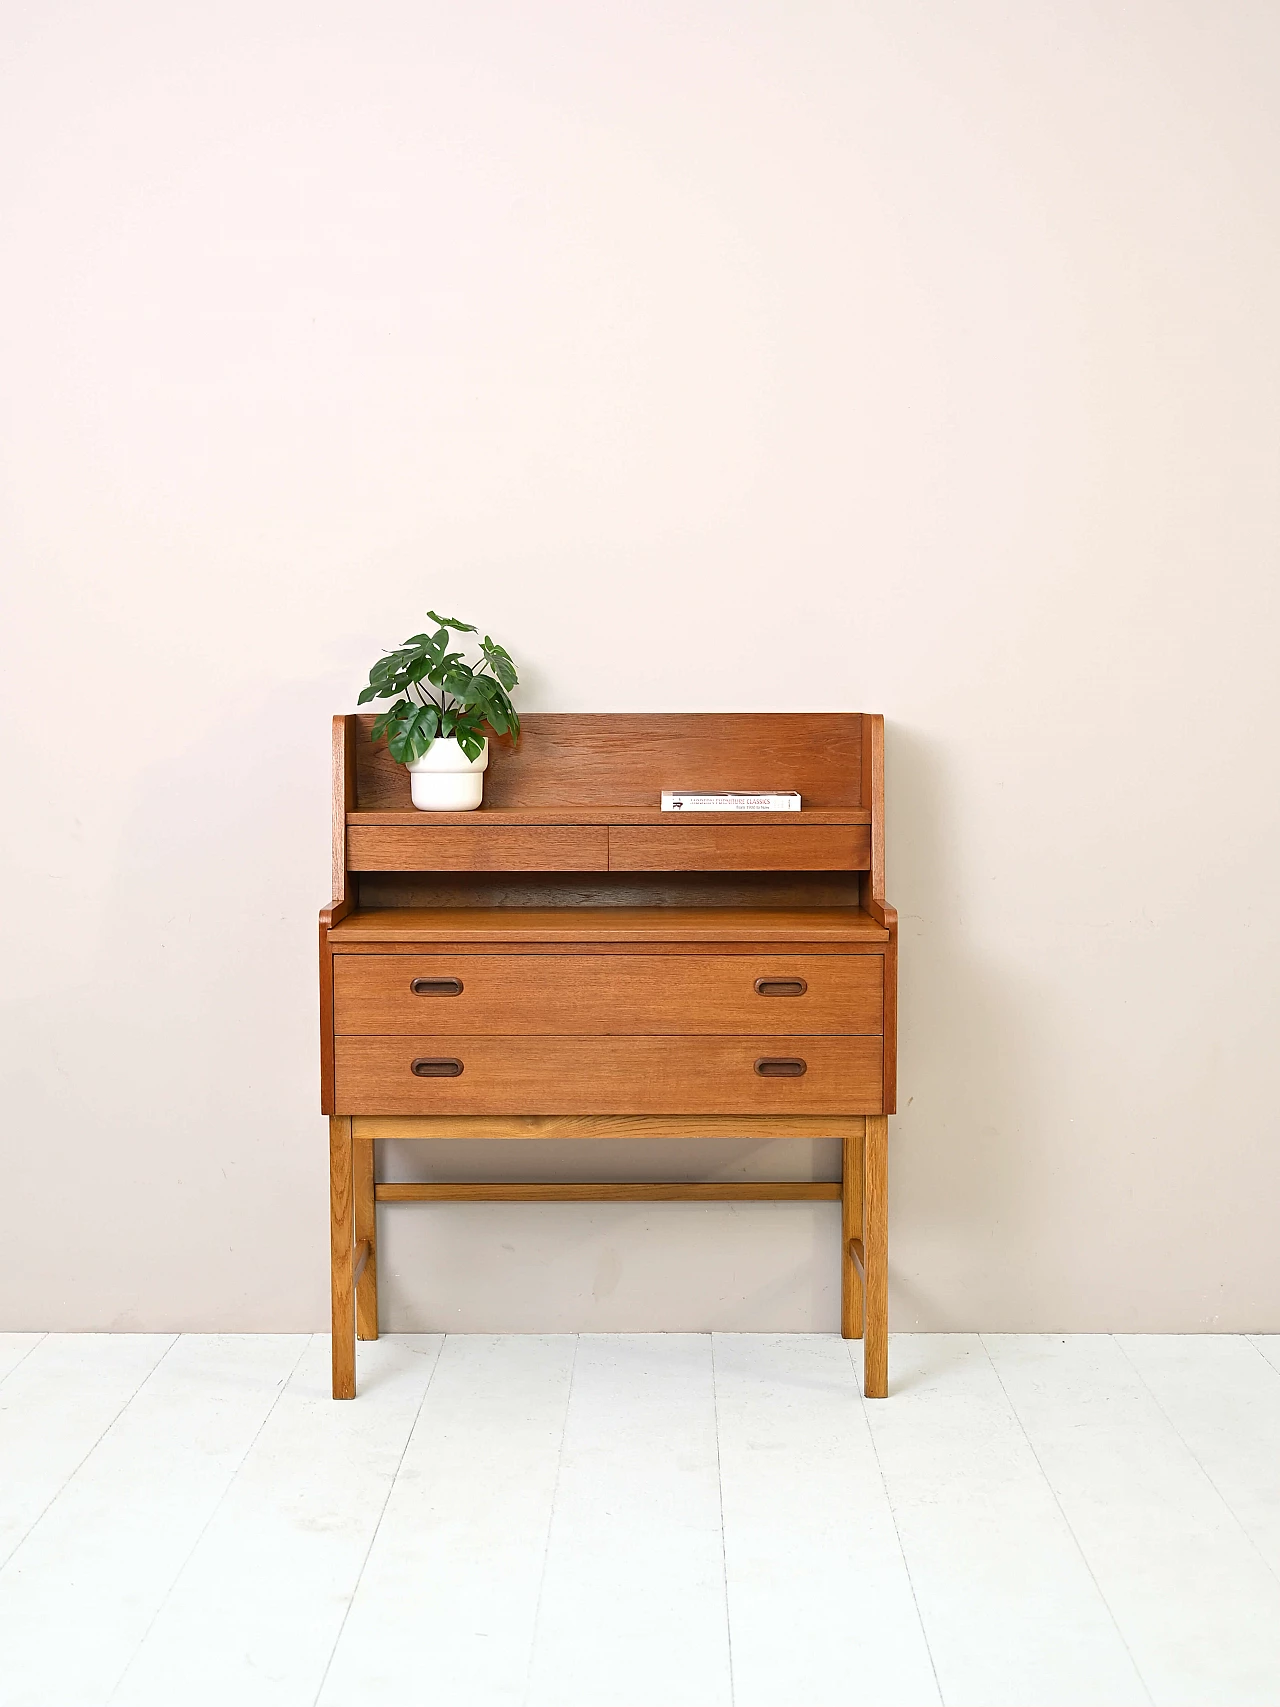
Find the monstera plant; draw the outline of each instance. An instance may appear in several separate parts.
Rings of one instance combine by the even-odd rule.
[[[489,734],[519,738],[520,722],[509,695],[519,679],[511,654],[487,635],[477,643],[454,643],[452,636],[478,635],[476,626],[428,610],[435,632],[416,634],[374,663],[358,703],[382,700],[393,702],[374,717],[372,739],[385,735],[392,758],[409,767],[413,803],[424,810],[469,810],[481,804]],[[462,648],[469,645],[474,657],[470,660]]]

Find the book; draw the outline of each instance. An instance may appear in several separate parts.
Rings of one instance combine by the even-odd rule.
[[[727,791],[716,793],[679,790],[663,790],[661,794],[661,811],[712,812],[768,812],[801,810],[801,795],[794,791]]]

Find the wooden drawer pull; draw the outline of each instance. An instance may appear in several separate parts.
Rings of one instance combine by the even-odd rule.
[[[758,995],[766,997],[797,997],[805,994],[808,987],[806,979],[798,978],[760,978],[754,981],[754,989]]]
[[[457,1077],[463,1073],[463,1064],[458,1058],[416,1058],[411,1065],[411,1071],[416,1077]]]
[[[754,1064],[754,1071],[759,1077],[796,1078],[804,1075],[807,1071],[807,1062],[801,1058],[758,1058]]]
[[[451,997],[461,995],[464,987],[462,981],[454,976],[443,978],[414,978],[410,984],[411,991],[415,996],[432,997]]]

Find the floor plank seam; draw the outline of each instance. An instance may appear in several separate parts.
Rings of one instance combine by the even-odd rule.
[[[32,1345],[27,1348],[17,1360],[0,1378],[0,1387],[48,1337],[47,1331],[38,1334]]]
[[[1253,1348],[1267,1365],[1280,1376],[1280,1364],[1276,1363],[1258,1341],[1261,1336],[1254,1334],[1250,1334],[1245,1336]]]
[[[979,1333],[978,1338],[1002,1393],[1076,1550],[1095,1589],[1148,1701],[1154,1704],[1155,1699],[1147,1680],[1138,1664],[1109,1599],[1102,1589],[1086,1551],[1075,1530],[1057,1492],[1042,1463],[1015,1403],[1009,1393],[983,1334]]]
[[[309,1334],[304,1340],[295,1363],[281,1382],[275,1396],[232,1472],[159,1603],[156,1607],[129,1659],[117,1678],[107,1699],[108,1706],[114,1701],[161,1615],[254,1447],[284,1394],[314,1336]]]
[[[6,1569],[19,1550],[63,1493],[70,1485],[99,1446],[151,1379],[177,1343],[179,1336],[175,1334],[164,1351],[131,1392],[40,1511],[19,1537],[0,1564],[0,1574]]]
[[[864,1422],[881,1484],[912,1601],[934,1682],[937,1701],[941,1707],[947,1707],[941,1687],[937,1666],[927,1627],[921,1610],[915,1585],[892,1499],[867,1410],[867,1402],[863,1393],[854,1351],[858,1342],[848,1341],[846,1348],[854,1378],[854,1385],[862,1409]]]
[[[730,1700],[730,1707],[734,1707],[736,1700],[734,1677],[732,1626],[728,1585],[726,1538],[718,1394],[716,1371],[716,1337],[714,1331],[710,1334],[713,1413],[715,1435],[717,1482],[719,1511],[726,1642]]]
[[[1155,1406],[1194,1462],[1210,1488],[1275,1582],[1280,1586],[1280,1578],[1271,1561],[1262,1550],[1218,1485],[1194,1448],[1186,1438],[1176,1422],[1168,1413],[1121,1341],[1117,1338],[1116,1345]]]
[[[556,1469],[549,1506],[542,1560],[532,1622],[522,1703],[527,1707],[532,1686],[533,1670],[549,1555],[551,1534],[554,1523],[564,1457],[564,1448],[573,1393],[574,1378],[581,1335],[575,1333],[573,1355],[570,1369],[560,1438],[557,1451]]]
[[[387,1489],[348,1598],[313,1700],[313,1707],[319,1703],[361,1582],[407,1453],[432,1386],[448,1336],[441,1334],[435,1359],[425,1385],[394,1470],[388,1481]]]

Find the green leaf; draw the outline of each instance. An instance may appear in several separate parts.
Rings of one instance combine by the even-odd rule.
[[[462,622],[457,619],[442,617],[433,610],[428,610],[428,616],[443,628],[450,628],[458,632],[478,632],[475,626]]]
[[[481,649],[484,657],[494,675],[505,689],[509,690],[518,684],[518,677],[514,663],[507,651],[485,635]]]
[[[474,696],[475,672],[463,662],[450,663],[443,677],[443,684],[447,690],[465,704],[470,702]]]
[[[375,698],[381,697],[380,691],[378,687],[374,685],[370,685],[362,690],[358,696],[358,704],[362,705]]]
[[[375,740],[385,732],[392,731],[404,723],[417,708],[410,702],[402,699],[385,710],[375,718],[370,737]],[[390,744],[390,734],[388,734],[388,744]]]
[[[469,760],[473,761],[477,759],[483,750],[484,738],[475,728],[459,728],[457,737],[459,745]]]
[[[434,662],[429,673],[429,678],[434,685],[447,685],[447,678],[460,669],[467,670],[462,653],[447,653]]]
[[[438,712],[434,706],[420,707],[406,704],[406,713],[392,724],[388,738],[388,748],[393,758],[400,763],[411,763],[427,751],[434,737]]]

